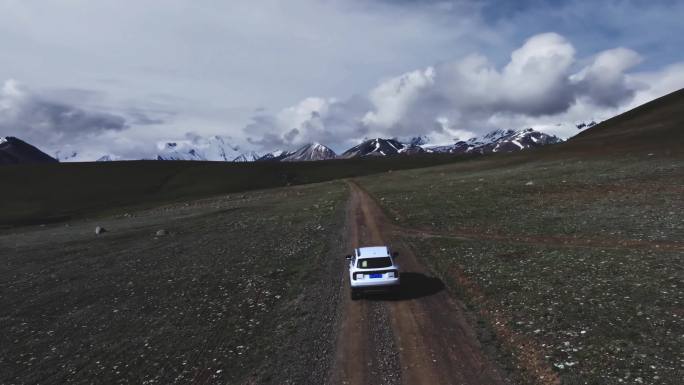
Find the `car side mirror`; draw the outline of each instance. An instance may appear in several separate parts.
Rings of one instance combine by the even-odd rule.
[[[345,258],[348,262],[349,261],[352,259],[352,256],[350,255],[346,255]]]
[[[392,257],[395,258],[397,258],[399,255],[399,253],[395,251],[395,252],[392,253]]]

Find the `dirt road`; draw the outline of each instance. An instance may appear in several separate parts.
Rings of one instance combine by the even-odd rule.
[[[390,244],[401,255],[398,259],[402,270],[402,290],[395,296],[382,295],[366,296],[360,301],[351,301],[348,294],[349,288],[345,279],[343,313],[335,360],[330,373],[330,384],[503,384],[507,383],[496,366],[485,354],[458,301],[451,297],[440,280],[430,275],[409,248],[404,245],[395,233],[379,207],[358,185],[350,182],[351,196],[347,210],[348,250],[361,246]]]

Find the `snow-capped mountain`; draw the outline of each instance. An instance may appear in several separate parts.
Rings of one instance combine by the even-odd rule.
[[[428,147],[428,149],[434,152],[458,154],[469,153],[482,153],[480,154],[503,152],[512,152],[540,146],[562,142],[560,138],[537,131],[531,128],[520,130],[496,130],[489,133],[480,138],[472,138],[466,141],[458,141],[452,145],[442,146]]]
[[[219,136],[212,136],[208,138],[196,138],[193,140],[187,140],[164,143],[158,146],[158,153],[155,158],[157,160],[184,160],[217,161],[232,161],[242,155],[239,151],[239,147],[230,144],[226,138]]]
[[[326,146],[319,143],[313,142],[305,145],[293,152],[283,158],[282,157],[282,161],[314,161],[321,160],[334,159],[338,156],[335,152]]]
[[[319,143],[314,142],[305,145],[293,151],[285,150],[277,150],[264,155],[257,160],[261,161],[311,161],[333,159],[337,158],[336,153],[328,147]]]
[[[405,140],[403,138],[400,142],[410,146],[424,146],[429,144],[431,139],[427,136],[424,135],[422,136],[411,137]]]
[[[211,161],[231,161],[241,155],[240,147],[232,144],[227,141],[231,138],[226,138],[219,136],[212,136],[198,144],[198,149],[205,159]]]
[[[249,152],[244,153],[232,160],[235,162],[250,162],[259,160],[262,156],[257,153],[253,151],[249,151]]]
[[[424,136],[409,137],[404,140],[379,138],[367,140],[337,156],[333,150],[321,143],[309,143],[293,151],[277,150],[261,156],[253,151],[241,152],[239,147],[231,144],[229,138],[216,136],[206,138],[196,137],[177,141],[160,143],[151,157],[146,159],[166,160],[248,162],[255,161],[311,161],[341,158],[350,158],[376,156],[408,155],[427,152],[452,153],[452,154],[509,152],[561,142],[558,137],[529,128],[522,130],[496,130],[482,136],[444,146],[429,145],[429,138]],[[59,161],[84,161],[82,152],[68,147],[54,154]],[[108,161],[121,160],[118,156],[106,154],[97,159],[97,161]],[[581,129],[593,124],[579,127]]]
[[[411,144],[405,144],[393,139],[374,138],[374,139],[367,140],[360,144],[345,151],[340,157],[343,158],[350,158],[372,156],[388,156],[400,154],[408,154],[424,152],[424,150],[419,146]]]
[[[176,142],[166,142],[160,152],[156,157],[156,160],[207,160],[197,149],[187,146],[180,145]]]
[[[262,161],[280,161],[293,153],[294,152],[282,150],[276,150],[269,153],[267,153],[257,160]]]
[[[37,148],[15,137],[0,137],[0,164],[11,164],[34,163],[55,163],[58,161]]]

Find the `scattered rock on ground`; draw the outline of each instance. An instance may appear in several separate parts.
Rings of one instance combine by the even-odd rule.
[[[526,186],[530,186],[534,185],[534,182],[532,181],[527,181],[529,182],[525,183]]]
[[[107,230],[104,228],[100,226],[97,226],[95,229],[95,234],[98,235],[106,232]]]
[[[156,236],[165,236],[169,234],[169,232],[168,231],[164,229],[161,229],[156,232]]]

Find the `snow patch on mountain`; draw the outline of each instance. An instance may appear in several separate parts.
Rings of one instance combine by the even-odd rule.
[[[251,162],[259,160],[262,156],[257,153],[253,151],[249,151],[240,155],[234,159],[232,160],[235,162]]]
[[[459,141],[451,145],[430,147],[429,150],[436,152],[457,154],[470,153],[479,153],[483,154],[487,153],[510,152],[562,142],[562,139],[536,130],[531,128],[520,130],[506,130],[502,129],[491,131],[480,138],[476,137],[463,141]]]
[[[292,154],[293,152],[285,150],[281,150],[279,149],[272,152],[268,153],[267,153],[257,160],[262,161],[280,161],[285,158]]]
[[[349,149],[339,156],[342,158],[350,158],[374,156],[387,156],[399,154],[406,146],[397,140],[395,139],[373,138],[375,139],[369,139],[356,146]]]
[[[159,152],[156,157],[156,160],[207,160],[192,146],[184,143],[172,142],[168,142],[163,144],[162,148],[159,148]]]
[[[109,155],[104,155],[102,156],[95,161],[100,162],[104,162],[117,161],[121,160],[121,158],[117,156]]]
[[[229,143],[227,138],[219,136],[212,136],[208,138],[195,138],[192,140],[186,140],[162,143],[158,143],[158,152],[156,156],[156,160],[185,160],[208,161],[232,161],[242,155],[239,151],[239,146],[235,146]]]
[[[321,160],[334,159],[338,156],[334,151],[326,146],[316,142],[310,143],[303,146],[283,158],[282,157],[282,161],[314,161]]]

